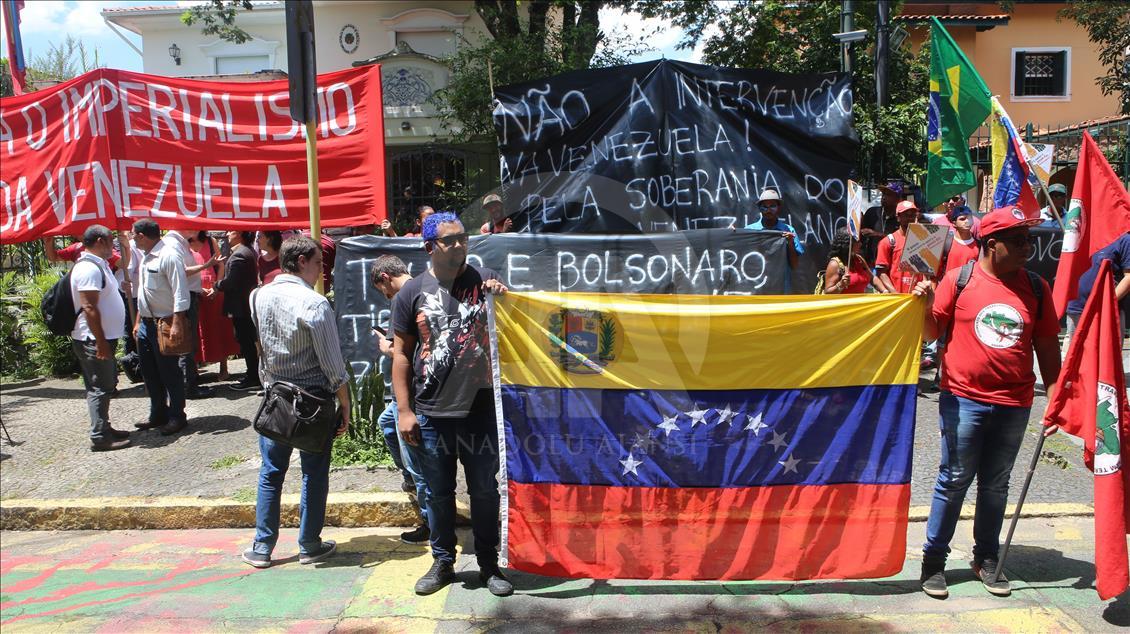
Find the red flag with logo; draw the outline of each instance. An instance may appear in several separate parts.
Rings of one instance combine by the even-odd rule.
[[[1045,425],[1059,425],[1062,430],[1083,439],[1085,461],[1095,474],[1094,499],[1096,587],[1100,598],[1104,600],[1121,594],[1130,584],[1130,569],[1126,537],[1130,523],[1130,507],[1127,495],[1130,490],[1130,472],[1123,463],[1130,457],[1130,414],[1121,354],[1122,345],[1121,328],[1110,261],[1103,261],[1093,291],[1081,315],[1058,381],[1058,388],[1045,415]]]
[[[1063,218],[1065,229],[1053,293],[1053,299],[1058,317],[1063,318],[1068,303],[1078,295],[1078,280],[1091,265],[1090,259],[1095,252],[1111,243],[1130,228],[1130,195],[1114,172],[1101,151],[1090,135],[1084,132],[1074,184],[1068,209]]]

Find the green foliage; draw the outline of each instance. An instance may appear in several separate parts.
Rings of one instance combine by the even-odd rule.
[[[568,71],[628,63],[631,57],[648,49],[642,34],[607,34],[600,30],[598,8],[622,3],[598,0],[585,2],[534,0],[529,7],[530,18],[524,22],[509,12],[513,1],[498,3],[477,0],[476,7],[494,37],[478,43],[461,38],[457,52],[445,61],[451,72],[449,84],[432,96],[444,123],[458,141],[466,142],[493,137],[491,75],[495,87],[547,77]],[[546,20],[543,12],[553,3],[561,10],[561,20]]]
[[[40,310],[40,305],[45,294],[64,274],[63,267],[52,267],[24,281],[18,293],[22,296],[22,309],[18,322],[28,354],[29,371],[39,376],[70,376],[78,371],[77,361],[73,354],[69,337],[53,335],[47,327]]]
[[[17,276],[17,271],[11,271],[0,274],[0,373],[19,378],[28,378],[30,364],[26,363],[23,351],[23,340],[19,325],[21,303],[19,298],[16,294]]]
[[[66,81],[101,66],[98,50],[88,51],[83,41],[68,34],[61,44],[49,43],[47,53],[33,57],[27,66],[27,78],[31,81]]]
[[[372,371],[359,378],[355,376],[351,366],[347,366],[350,374],[350,392],[351,410],[350,423],[347,433],[335,440],[331,462],[334,466],[362,465],[371,466],[391,464],[391,456],[378,422],[379,417],[385,408],[383,375]]]
[[[646,16],[664,18],[687,31],[680,48],[690,48],[702,41],[705,62],[724,66],[765,69],[793,74],[840,71],[840,44],[830,35],[840,31],[840,0],[797,2],[790,0],[740,0],[730,3],[716,3],[709,0],[640,0],[635,7]],[[888,106],[880,110],[876,105],[875,84],[876,3],[860,2],[855,4],[855,28],[869,31],[865,41],[856,43],[852,73],[855,123],[860,137],[857,172],[861,180],[875,180],[891,176],[915,177],[923,171],[925,160],[925,122],[928,69],[928,46],[917,57],[906,47],[891,50],[888,71]],[[900,2],[892,3],[890,15],[897,15]]]
[[[210,468],[214,470],[219,470],[232,467],[242,463],[248,460],[248,458],[234,455],[230,455],[217,460],[210,464]]]
[[[245,487],[236,491],[231,497],[234,501],[244,503],[254,503],[257,499],[257,489],[250,487]]]
[[[240,9],[251,11],[254,7],[250,0],[210,0],[206,3],[189,7],[181,16],[181,22],[187,26],[192,26],[198,23],[202,24],[202,35],[214,35],[225,41],[241,44],[251,40],[251,35],[235,24],[236,15]]]
[[[1095,0],[1074,0],[1058,12],[1057,19],[1070,18],[1085,29],[1091,42],[1097,45],[1100,62],[1108,73],[1095,79],[1104,95],[1119,94],[1122,114],[1130,114],[1130,10],[1124,3]]]

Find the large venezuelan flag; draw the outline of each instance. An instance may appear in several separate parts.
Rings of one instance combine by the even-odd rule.
[[[512,293],[495,300],[492,333],[505,495],[503,509],[503,560],[508,567],[544,575],[595,578],[691,579],[798,579],[882,577],[898,573],[904,564],[923,303],[910,296],[768,297]]]

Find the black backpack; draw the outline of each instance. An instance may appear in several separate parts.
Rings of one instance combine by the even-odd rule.
[[[41,314],[48,328],[53,334],[61,336],[70,336],[75,326],[80,309],[76,309],[71,289],[71,269],[45,293],[40,305]],[[99,265],[98,270],[102,276],[102,289],[106,286],[105,274]]]

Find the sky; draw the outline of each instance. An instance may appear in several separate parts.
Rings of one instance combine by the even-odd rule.
[[[107,67],[140,72],[142,68],[142,58],[105,23],[100,14],[101,10],[108,7],[174,5],[185,6],[198,3],[193,1],[165,2],[161,0],[135,1],[110,0],[106,1],[92,0],[26,0],[25,7],[21,13],[21,28],[25,58],[30,61],[46,53],[52,44],[61,44],[67,33],[84,42],[88,54],[97,49],[100,64]],[[693,51],[675,49],[682,36],[681,29],[671,28],[661,20],[654,19],[648,20],[634,14],[627,14],[617,9],[604,9],[601,13],[603,27],[607,30],[623,30],[628,33],[645,35],[654,50],[636,56],[632,61],[643,61],[663,57],[672,59],[697,62],[701,60],[701,45]],[[117,30],[141,49],[141,37],[120,28]],[[0,28],[0,56],[7,57],[7,44]]]

